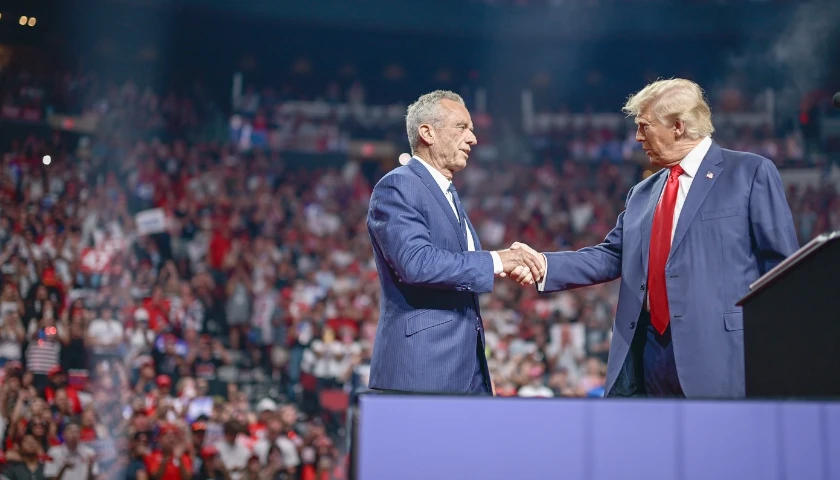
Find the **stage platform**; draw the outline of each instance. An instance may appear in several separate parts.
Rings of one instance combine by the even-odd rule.
[[[705,401],[641,399],[547,399],[369,395],[361,396],[353,414],[353,477],[357,480],[463,480],[516,479],[617,480],[840,480],[840,402],[770,401]]]

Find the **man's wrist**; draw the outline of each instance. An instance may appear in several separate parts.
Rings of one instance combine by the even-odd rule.
[[[498,275],[503,273],[503,263],[500,256],[498,252],[494,251],[490,252],[493,262],[494,275]]]
[[[545,288],[546,282],[548,275],[548,265],[547,258],[544,253],[540,253],[543,259],[544,273],[543,277],[537,284],[537,288],[538,292],[543,292]]]

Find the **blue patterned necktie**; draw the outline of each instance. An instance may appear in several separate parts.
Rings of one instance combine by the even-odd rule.
[[[466,238],[465,215],[463,208],[458,195],[457,191],[454,186],[451,182],[448,190],[451,194],[456,208],[460,226],[461,232]]]

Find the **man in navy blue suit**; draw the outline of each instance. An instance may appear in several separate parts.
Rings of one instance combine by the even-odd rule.
[[[543,254],[546,276],[537,288],[543,292],[566,290],[621,279],[620,292],[609,356],[605,395],[710,398],[736,398],[745,396],[742,310],[735,303],[749,291],[749,285],[799,248],[793,222],[779,173],[771,161],[754,154],[723,149],[711,139],[713,128],[710,109],[699,86],[689,80],[672,79],[653,82],[629,99],[623,110],[637,121],[637,138],[653,165],[662,169],[634,186],[628,194],[624,211],[618,217],[616,225],[601,244],[576,251]],[[532,249],[526,245],[514,244],[513,248]]]
[[[495,276],[504,276],[519,266],[517,281],[532,284],[542,278],[539,256],[521,249],[494,252],[482,251],[476,231],[466,215],[452,181],[454,173],[465,168],[472,148],[477,143],[470,115],[461,97],[452,92],[439,90],[422,96],[407,109],[406,128],[413,157],[408,163],[386,174],[373,189],[367,221],[381,286],[380,317],[373,349],[369,382],[371,389],[399,392],[490,394],[493,390],[484,352],[484,329],[480,312],[478,294],[492,292]]]

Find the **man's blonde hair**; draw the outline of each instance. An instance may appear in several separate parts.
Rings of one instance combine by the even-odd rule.
[[[677,78],[654,81],[630,97],[622,110],[625,114],[637,117],[650,105],[651,113],[660,123],[667,124],[679,120],[685,122],[685,136],[689,139],[699,139],[711,135],[714,131],[711,116],[711,111],[703,91],[699,85],[689,80]]]

